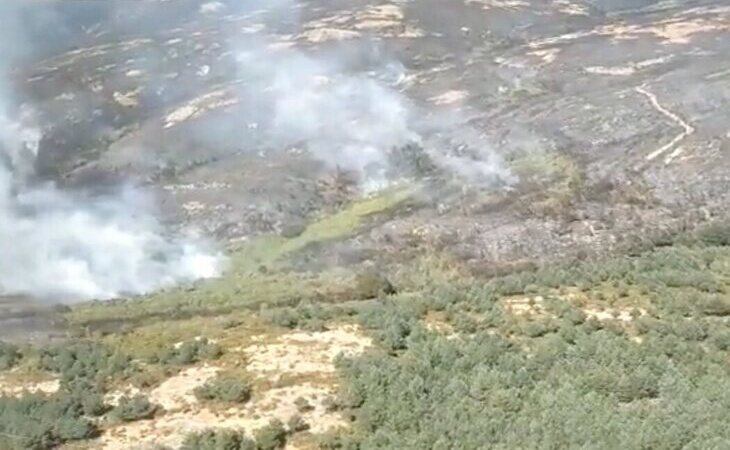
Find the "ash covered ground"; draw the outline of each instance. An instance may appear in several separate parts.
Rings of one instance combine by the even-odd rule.
[[[303,271],[407,264],[414,254],[437,247],[482,274],[498,273],[504,267],[598,255],[727,216],[730,152],[730,8],[722,1],[530,1],[526,0],[237,2],[149,1],[132,2],[28,1],[18,23],[29,49],[11,70],[14,108],[31,107],[41,135],[34,176],[55,182],[61,190],[103,192],[125,181],[155,194],[162,222],[171,229],[199,229],[224,249],[263,235],[297,236],[312,221],[358,199],[395,189],[412,189],[409,200],[386,214],[374,215],[355,234],[301,249],[292,256],[293,268]],[[5,300],[3,330],[11,330],[32,301]],[[33,309],[33,328],[46,328],[42,321]]]

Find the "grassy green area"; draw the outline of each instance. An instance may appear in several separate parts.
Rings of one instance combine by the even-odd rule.
[[[334,214],[326,216],[312,222],[300,235],[293,238],[287,238],[275,235],[258,238],[244,243],[235,249],[231,259],[232,265],[231,271],[237,273],[254,271],[263,266],[267,267],[280,262],[286,256],[303,249],[309,245],[333,240],[345,237],[358,229],[366,219],[376,214],[385,212],[411,197],[416,191],[415,186],[405,186],[386,191],[378,195],[355,202],[348,207]]]
[[[117,331],[120,324],[154,323],[164,319],[184,319],[196,316],[213,316],[227,313],[244,308],[254,310],[258,308],[297,304],[304,300],[318,301],[329,298],[335,300],[340,299],[351,285],[351,274],[343,274],[336,271],[320,274],[299,273],[280,270],[286,266],[286,257],[311,245],[343,238],[356,232],[375,214],[387,212],[412,196],[417,188],[413,186],[405,186],[383,192],[376,196],[358,201],[336,213],[313,221],[299,236],[288,238],[276,235],[263,236],[251,239],[233,248],[230,253],[230,266],[223,278],[155,293],[141,298],[106,302],[93,302],[77,306],[66,316],[71,326]]]
[[[523,207],[527,208],[527,212],[540,216],[564,214],[568,210],[571,203],[582,191],[585,182],[583,170],[577,162],[567,154],[555,152],[547,152],[545,153],[532,153],[514,158],[509,164],[510,169],[520,178],[521,189],[526,192],[528,198],[520,200]]]

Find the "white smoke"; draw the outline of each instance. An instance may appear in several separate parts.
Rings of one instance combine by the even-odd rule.
[[[6,82],[10,77],[13,64],[34,50],[26,31],[32,25],[46,24],[46,28],[54,30],[65,25],[54,14],[53,9],[19,0],[3,0],[0,4],[4,25],[0,33],[0,296],[21,294],[53,301],[70,301],[86,299],[107,299],[129,294],[141,294],[185,281],[216,276],[220,272],[223,258],[192,237],[172,236],[156,217],[154,199],[147,193],[130,185],[103,195],[60,190],[53,182],[40,180],[34,170],[42,134],[34,122],[29,108],[9,108],[16,98],[9,93],[17,91]]]
[[[393,149],[409,144],[418,144],[443,171],[465,178],[465,182],[489,185],[509,182],[512,178],[485,138],[474,139],[475,131],[459,122],[453,113],[428,115],[397,88],[398,80],[406,77],[400,64],[381,64],[373,69],[359,72],[348,68],[344,61],[350,59],[353,49],[343,49],[325,55],[288,48],[282,49],[257,41],[240,45],[238,55],[241,73],[243,104],[256,113],[247,112],[248,117],[255,116],[257,129],[264,134],[265,143],[280,147],[302,145],[317,159],[329,166],[345,169],[360,174],[365,188],[385,186],[390,162],[388,156]],[[453,152],[453,147],[469,145],[472,155],[468,158]]]
[[[410,110],[398,94],[377,81],[363,74],[348,74],[334,62],[316,58],[293,50],[274,51],[255,48],[240,52],[238,59],[247,82],[245,89],[247,97],[255,97],[259,123],[268,140],[280,146],[303,143],[314,156],[330,166],[366,173],[386,165],[384,150],[395,146],[404,145],[418,136],[409,129]]]
[[[114,195],[94,196],[61,191],[49,182],[31,182],[33,160],[37,154],[39,134],[37,129],[9,119],[6,115],[0,115],[0,234],[0,295],[23,294],[56,300],[105,299],[123,295],[144,293],[185,281],[216,276],[221,270],[221,256],[207,252],[193,240],[170,237],[155,217],[152,199],[139,189],[127,186]]]

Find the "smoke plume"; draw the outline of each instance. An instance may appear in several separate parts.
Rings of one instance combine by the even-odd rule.
[[[156,218],[153,197],[130,184],[104,195],[59,190],[52,181],[39,180],[34,171],[42,132],[33,122],[31,107],[10,107],[17,99],[11,98],[9,85],[0,83],[0,296],[21,294],[51,300],[107,299],[123,295],[144,293],[183,281],[215,276],[220,272],[221,256],[210,252],[191,237],[173,236]],[[3,63],[0,69],[0,81],[8,78],[10,63],[21,56],[22,30],[21,2],[7,1],[0,9],[8,23],[0,37],[0,54]]]
[[[252,118],[262,141],[275,147],[302,146],[314,157],[332,168],[336,167],[352,171],[360,175],[365,189],[381,187],[393,180],[392,151],[407,145],[417,145],[442,172],[462,178],[462,182],[483,186],[508,183],[512,178],[487,138],[465,124],[466,120],[456,111],[433,112],[429,107],[411,100],[403,91],[401,84],[407,74],[403,66],[396,61],[386,59],[369,42],[352,43],[324,52],[306,51],[286,46],[282,48],[272,41],[253,40],[241,43],[235,48],[242,82],[239,94],[244,117]]]

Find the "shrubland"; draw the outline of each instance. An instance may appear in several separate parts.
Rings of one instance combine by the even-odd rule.
[[[79,337],[59,345],[30,349],[0,344],[0,370],[37,370],[60,377],[58,393],[0,397],[0,448],[52,448],[62,443],[97,436],[107,422],[150,418],[157,408],[144,397],[123,398],[115,408],[104,403],[104,394],[116,383],[141,379],[145,387],[189,365],[238,363],[226,349],[243,346],[252,335],[295,328],[316,333],[335,323],[356,323],[376,344],[360,356],[338,359],[336,408],[350,426],[311,438],[323,449],[517,448],[724,448],[730,441],[725,415],[730,407],[730,334],[727,330],[730,307],[730,228],[718,223],[690,233],[661,235],[621,253],[545,265],[517,264],[480,275],[471,272],[445,250],[423,252],[405,263],[398,261],[378,272],[306,274],[285,267],[286,256],[318,241],[344,237],[372,211],[383,211],[383,203],[372,203],[331,219],[324,218],[292,238],[270,237],[246,244],[253,260],[240,259],[232,276],[214,283],[105,304],[95,303],[76,306],[66,316]],[[183,449],[280,449],[292,432],[307,430],[307,424],[293,419],[286,426],[278,422],[249,434],[233,430],[214,430],[188,435]],[[193,392],[202,403],[242,404],[255,394],[257,384],[224,371]],[[305,401],[296,407],[306,412]]]

